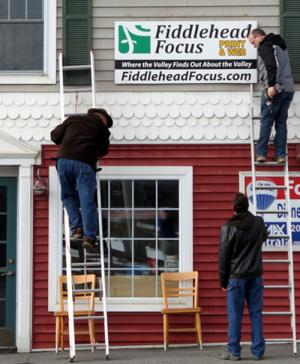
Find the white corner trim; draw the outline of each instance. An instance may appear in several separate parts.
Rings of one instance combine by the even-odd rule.
[[[0,84],[52,84],[56,83],[56,26],[57,10],[56,6],[57,0],[45,0],[44,7],[44,61],[43,72],[30,72],[22,73],[20,72],[16,73],[12,72],[0,73]]]
[[[32,240],[33,212],[32,189],[32,166],[19,166],[18,191],[17,237],[17,265],[16,300],[16,344],[18,352],[28,352],[31,350],[32,328],[32,269],[33,255]]]
[[[49,289],[48,302],[48,310],[53,311],[59,301],[58,286],[58,278],[62,273],[62,257],[63,253],[62,242],[62,216],[63,210],[60,198],[60,186],[56,168],[51,166],[49,169],[49,212],[48,235],[48,275],[48,285]]]
[[[179,228],[181,239],[179,248],[180,250],[180,271],[189,271],[193,270],[193,178],[193,167],[189,166],[170,167],[166,166],[143,167],[139,166],[121,167],[123,166],[104,166],[101,172],[100,179],[104,180],[113,178],[128,179],[170,179],[179,178],[179,205],[180,211]],[[59,311],[58,284],[58,278],[62,271],[62,205],[60,199],[60,192],[58,177],[55,167],[49,167],[49,259],[48,264],[49,268],[48,287],[48,311]],[[107,298],[108,312],[157,312],[161,310],[162,304],[162,298]],[[187,305],[186,301],[178,302],[183,308]],[[101,311],[101,304],[97,301],[96,309]]]

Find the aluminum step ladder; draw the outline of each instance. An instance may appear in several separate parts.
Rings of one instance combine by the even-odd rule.
[[[92,347],[92,350],[97,347],[101,347],[105,349],[106,359],[109,359],[109,342],[108,331],[107,304],[105,274],[103,236],[101,199],[101,190],[99,173],[96,174],[97,184],[98,218],[99,224],[99,254],[90,254],[83,250],[84,257],[83,262],[77,263],[72,263],[72,258],[70,233],[69,218],[66,210],[64,207],[64,221],[65,243],[66,270],[67,280],[67,294],[68,320],[69,336],[70,358],[70,362],[74,361],[76,354],[76,347]],[[92,102],[92,107],[95,108],[95,77],[94,56],[93,51],[90,51],[90,65],[76,66],[63,66],[63,60],[62,51],[59,55],[60,98],[61,118],[62,123],[65,118],[65,92],[74,92],[78,94],[80,92],[91,92]],[[72,279],[73,272],[83,271],[85,275],[91,270],[100,272],[99,286],[96,290],[86,289],[75,290],[78,292],[89,292],[93,291],[98,293],[101,297],[102,309],[103,315],[74,317],[74,306],[73,297],[74,289]],[[82,320],[89,319],[102,320],[104,327],[104,343],[86,344],[75,344],[75,329],[74,320]],[[64,83],[64,71],[75,70],[89,69],[91,72],[91,87],[65,88]],[[95,260],[89,263],[88,258],[93,255]],[[70,115],[75,115],[76,113]]]
[[[286,234],[276,235],[269,235],[269,238],[284,238],[287,243],[287,259],[266,259],[262,262],[271,266],[273,264],[282,264],[287,267],[288,275],[288,285],[265,285],[264,289],[287,289],[289,294],[289,311],[269,311],[263,312],[263,315],[270,316],[290,316],[291,338],[266,339],[266,342],[291,342],[293,345],[293,354],[297,355],[296,326],[295,297],[294,268],[293,253],[292,226],[289,181],[288,156],[286,154],[286,162],[281,165],[276,162],[271,162],[259,163],[255,161],[255,145],[257,141],[255,138],[255,122],[260,120],[260,117],[254,116],[253,97],[253,86],[251,83],[250,87],[251,101],[251,124],[250,128],[251,150],[251,169],[252,175],[253,197],[254,214],[264,214],[285,213],[286,219]],[[273,190],[275,189],[284,191],[285,201],[285,210],[257,210],[257,190]],[[262,186],[257,183],[258,172],[256,170],[264,167],[263,172],[268,172],[276,167],[276,170],[281,169],[284,180],[283,185],[274,187],[272,186]],[[270,167],[268,171],[266,171],[266,167]]]

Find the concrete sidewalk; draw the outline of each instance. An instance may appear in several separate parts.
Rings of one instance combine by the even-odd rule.
[[[74,362],[83,364],[96,363],[107,363],[114,362],[120,364],[138,363],[149,364],[213,364],[231,363],[228,361],[219,360],[219,355],[224,351],[224,347],[205,347],[202,352],[197,348],[192,348],[171,348],[166,352],[161,349],[123,349],[111,350],[110,356],[110,360],[106,362],[103,350],[98,350],[93,353],[89,351],[78,351]],[[53,352],[37,352],[26,354],[0,354],[0,364],[60,364],[69,363],[68,351],[57,355]],[[268,345],[265,358],[261,363],[268,364],[300,364],[300,358],[292,355],[292,346],[288,344],[284,345]],[[251,356],[248,346],[243,349],[242,356],[242,363],[255,363],[256,361],[251,360]]]

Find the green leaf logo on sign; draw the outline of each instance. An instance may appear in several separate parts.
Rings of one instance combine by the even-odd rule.
[[[132,25],[127,24],[125,25],[121,25],[118,27],[119,39],[119,52],[124,54],[128,53],[135,54],[149,54],[151,51],[151,42],[150,29],[146,29],[139,25]]]

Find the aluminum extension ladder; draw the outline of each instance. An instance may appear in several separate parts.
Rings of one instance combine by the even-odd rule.
[[[285,213],[286,219],[286,234],[276,235],[269,235],[269,238],[284,238],[287,242],[287,259],[267,259],[263,260],[263,263],[272,266],[272,264],[282,264],[287,266],[288,274],[288,285],[265,285],[264,289],[287,289],[289,294],[289,299],[290,311],[269,311],[263,312],[263,315],[274,316],[290,316],[291,334],[292,338],[272,339],[266,339],[267,342],[292,342],[293,346],[293,354],[297,355],[296,326],[295,297],[293,251],[291,212],[289,180],[288,157],[286,154],[286,161],[284,164],[280,165],[275,162],[256,163],[255,158],[255,144],[257,140],[255,138],[254,126],[255,122],[260,120],[260,116],[254,116],[253,97],[253,86],[251,83],[250,87],[251,101],[251,124],[250,128],[251,150],[251,164],[252,176],[253,196],[254,214],[274,214],[278,212]],[[285,197],[285,210],[257,210],[257,190],[271,190],[283,190]],[[257,174],[256,168],[264,167],[277,168],[275,169],[281,168],[284,179],[284,184],[275,186],[261,186],[256,182]],[[265,168],[262,172],[266,172]]]
[[[87,347],[91,346],[93,351],[97,347],[104,347],[107,360],[109,357],[109,344],[108,331],[107,308],[106,286],[105,279],[104,255],[101,198],[101,192],[99,175],[97,172],[97,196],[98,206],[99,236],[100,256],[97,254],[98,261],[87,262],[88,255],[85,249],[83,262],[72,263],[69,219],[66,209],[64,209],[65,247],[67,284],[68,327],[69,331],[70,362],[73,362],[76,355],[76,347]],[[101,320],[104,325],[104,343],[86,344],[75,344],[75,328],[74,321],[78,318],[74,316],[74,309],[73,294],[74,292],[72,278],[72,272],[79,271],[83,271],[86,276],[88,270],[99,271],[101,276],[99,280],[99,287],[93,290],[85,289],[76,290],[79,292],[98,292],[101,297],[103,316],[87,316],[85,317],[79,316],[78,319],[89,319]],[[65,118],[65,101],[64,96],[66,92],[71,92],[76,93],[76,98],[75,109],[77,104],[78,92],[91,92],[92,100],[92,107],[95,108],[95,77],[94,56],[93,51],[90,51],[90,65],[63,66],[63,57],[61,52],[59,52],[59,68],[61,121],[63,122]],[[79,70],[90,70],[91,74],[91,87],[66,88],[64,85],[64,71],[76,71]]]

